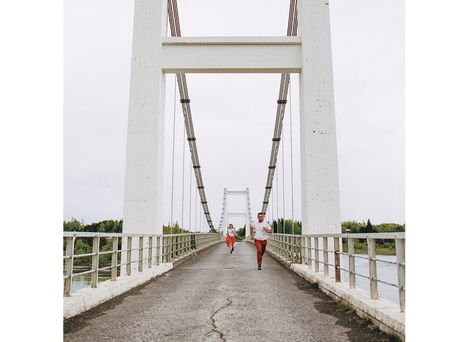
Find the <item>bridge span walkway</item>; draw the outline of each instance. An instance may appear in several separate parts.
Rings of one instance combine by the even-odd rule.
[[[369,322],[360,318],[346,307],[335,302],[318,289],[284,267],[265,253],[263,270],[257,270],[255,249],[252,243],[237,243],[233,254],[229,254],[225,244],[218,244],[193,257],[173,270],[150,282],[81,315],[64,322],[64,341],[393,341],[393,337],[380,331]]]

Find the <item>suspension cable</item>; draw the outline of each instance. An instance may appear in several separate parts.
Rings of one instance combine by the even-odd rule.
[[[291,182],[291,210],[292,228],[293,234],[295,234],[294,225],[294,187],[293,160],[293,145],[292,124],[292,100],[291,81],[289,84],[289,113],[290,143],[290,160]]]
[[[191,218],[192,211],[192,172],[190,172],[190,178],[189,195],[189,218],[188,229],[190,233],[191,229],[192,225],[191,226],[192,220],[191,221],[192,217]]]
[[[285,107],[287,102],[288,88],[290,81],[290,73],[282,73],[281,77],[279,94],[277,102],[277,107],[275,124],[269,163],[268,168],[268,172],[262,208],[262,212],[265,213],[268,207],[276,166],[278,153],[282,130]],[[297,0],[290,0],[290,4],[287,33],[287,36],[297,36]]]
[[[283,218],[283,223],[282,221],[283,228],[284,233],[285,231],[285,216],[286,218],[285,209],[285,177],[284,158],[284,134],[282,134],[283,139],[281,141],[281,145],[282,165],[282,203],[283,209],[282,207]]]
[[[194,203],[195,201],[194,216],[194,229],[195,233],[197,230],[196,227],[197,229],[198,215],[197,217],[198,211],[198,201],[196,201],[196,197]]]
[[[182,194],[181,209],[182,213],[181,220],[181,229],[184,229],[184,210],[185,190],[185,149],[186,149],[185,145],[186,133],[184,129],[184,131],[182,143],[183,148],[182,155]]]
[[[277,224],[277,228],[279,231],[279,192],[278,177],[276,177],[276,208]]]
[[[174,171],[175,149],[175,130],[176,108],[176,99],[177,95],[176,88],[176,77],[174,77],[174,95],[173,116],[172,145],[172,164],[171,195],[171,212],[170,231],[171,235],[173,232],[173,223],[174,201]]]
[[[201,203],[205,216],[207,224],[212,231],[215,231],[209,210],[201,172],[195,135],[193,125],[190,103],[186,78],[185,73],[178,73],[176,74],[181,103],[185,121],[185,126],[187,138],[190,149],[193,166]],[[177,4],[177,0],[168,0],[168,13],[171,36],[176,37],[180,37],[181,33],[179,19]]]
[[[274,210],[274,199],[275,193],[274,188],[270,189],[272,190],[271,194],[272,200],[272,204],[270,208],[271,217],[271,221],[273,225],[274,223],[274,219],[275,215]],[[278,234],[278,231],[277,232]]]

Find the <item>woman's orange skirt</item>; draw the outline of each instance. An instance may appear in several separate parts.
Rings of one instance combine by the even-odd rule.
[[[236,240],[236,237],[235,236],[231,236],[227,235],[226,238],[226,243],[229,248],[233,247]]]

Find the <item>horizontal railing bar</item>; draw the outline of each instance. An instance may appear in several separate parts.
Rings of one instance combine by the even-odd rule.
[[[376,281],[380,283],[386,284],[386,285],[398,288],[399,286],[397,284],[391,283],[381,280],[377,278]]]
[[[115,252],[111,250],[109,251],[101,251],[97,254],[101,255],[104,255],[113,253]]]
[[[363,278],[370,279],[370,277],[356,272],[354,272],[354,275],[359,276]]]
[[[366,254],[366,256],[362,256],[365,254],[351,254],[351,256],[354,256],[352,257],[365,260],[369,260],[369,258]]]
[[[376,258],[374,258],[372,259],[378,262],[390,264],[396,265],[399,264],[395,261],[391,261],[377,258]]]
[[[110,266],[102,267],[98,268],[98,270],[104,270],[109,269],[113,267],[111,264]]]
[[[71,276],[74,277],[84,275],[95,272],[96,271],[92,269],[90,270],[81,272],[72,274]]]
[[[73,256],[75,259],[78,258],[91,256],[96,255],[96,253],[92,253],[93,252],[89,253],[79,254],[74,254]]]

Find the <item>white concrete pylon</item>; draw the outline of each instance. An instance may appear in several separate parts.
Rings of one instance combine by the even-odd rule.
[[[334,104],[332,62],[330,29],[329,10],[328,0],[299,0],[298,16],[299,31],[302,41],[302,69],[300,75],[300,124],[302,211],[302,234],[335,233],[341,233],[337,154]]]
[[[161,0],[135,0],[133,38],[128,123],[124,205],[123,222],[123,233],[140,233],[161,234],[163,222],[162,217],[163,199],[164,119],[165,75],[161,68],[162,37],[166,34],[167,20],[167,1]],[[133,246],[139,246],[134,238]],[[125,253],[122,253],[122,259],[125,263]],[[126,238],[122,247],[126,249]],[[138,251],[134,251],[135,258]]]

